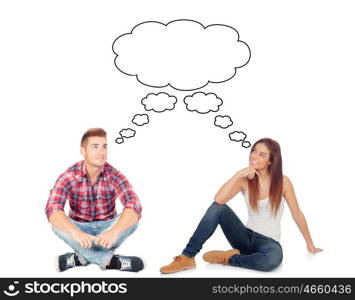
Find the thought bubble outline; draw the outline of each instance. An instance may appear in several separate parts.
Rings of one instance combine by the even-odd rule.
[[[233,125],[233,122],[230,116],[226,115],[217,115],[215,118],[214,125],[217,127],[224,129],[226,129]],[[225,119],[223,118],[228,118],[230,120],[231,124],[226,127],[221,126],[217,124],[216,125],[217,119],[218,117],[222,118]]]
[[[201,23],[197,21],[189,19],[176,19],[165,24],[161,22],[157,21],[145,21],[140,23],[133,27],[131,31],[127,33],[121,35],[115,39],[112,45],[112,50],[116,56],[114,60],[114,64],[117,69],[122,73],[129,76],[134,76],[138,82],[146,86],[157,88],[164,88],[168,86],[176,90],[181,91],[192,91],[200,89],[206,86],[210,83],[214,83],[214,84],[226,82],[233,78],[236,74],[238,69],[243,67],[248,64],[251,58],[251,52],[250,48],[247,43],[241,40],[239,33],[236,29],[231,26],[223,24],[215,23],[217,24],[212,24],[205,26]],[[114,46],[117,40],[124,36],[128,35],[132,35],[135,29],[139,26],[148,23],[156,23],[162,25],[166,27],[170,24],[174,22],[178,22],[183,21],[193,22],[199,24],[205,30],[210,27],[216,26],[220,26],[229,28],[236,32],[238,38],[236,41],[244,44],[247,48],[249,52],[249,56],[246,62],[242,65],[234,68],[234,74],[226,79],[221,81],[217,81],[207,80],[207,83],[201,86],[193,88],[187,89],[183,89],[176,87],[169,83],[165,85],[152,85],[145,83],[138,78],[139,74],[130,74],[122,70],[117,66],[116,61],[120,55],[114,51]]]
[[[175,106],[177,102],[178,101],[176,96],[168,94],[169,93],[164,92],[160,92],[158,93],[148,93],[143,99],[142,97],[141,103],[146,111],[153,111],[157,113],[162,113],[166,111],[170,111],[175,109]],[[175,102],[173,104],[173,108],[169,109],[169,108],[164,109],[166,110],[161,111],[157,111],[153,108],[154,109],[147,109],[145,104],[143,103],[144,99],[147,99],[150,95],[154,95],[158,97],[159,94],[164,94],[168,96],[170,99],[170,97],[175,99]]]
[[[118,137],[115,139],[115,143],[120,144],[122,144],[124,142],[124,138],[120,137]]]
[[[198,91],[200,92],[196,92],[191,95],[189,95],[185,96],[183,101],[185,105],[187,110],[191,112],[196,112],[200,114],[207,114],[211,112],[218,112],[221,105],[222,107],[223,103],[223,100],[220,98],[214,93],[206,93],[202,92]],[[189,97],[193,98],[196,94],[204,94],[205,96],[210,95],[210,94],[215,96],[217,99],[221,100],[221,104],[219,105],[217,105],[217,110],[210,110],[207,112],[201,112],[197,110],[190,110],[188,107],[188,103],[186,103],[185,99]]]
[[[234,131],[230,133],[229,132],[229,137],[231,141],[237,142],[241,142],[246,140],[244,139],[248,136],[242,131]],[[235,140],[231,138],[231,135],[235,133],[239,133],[240,135],[240,133],[244,135],[244,138],[239,140]]]
[[[242,147],[247,148],[251,147],[251,143],[248,141],[244,141],[246,140],[242,141]],[[247,143],[248,143],[248,146],[244,145]]]
[[[135,116],[133,117],[131,122],[136,125],[139,126],[143,126],[147,124],[149,124],[149,115],[145,114],[135,114],[137,115],[133,115]],[[146,116],[147,118],[147,123],[139,124],[134,122],[134,120],[137,116],[139,117]]]
[[[121,130],[120,129],[119,133],[122,138],[131,138],[135,136],[136,132],[136,131],[130,128],[125,128]],[[130,131],[128,130],[133,131],[133,135],[131,136],[126,136],[122,135],[122,132],[126,130],[128,131]]]

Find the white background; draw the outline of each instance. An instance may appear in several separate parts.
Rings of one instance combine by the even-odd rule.
[[[325,250],[316,256],[308,254],[302,237],[286,208],[282,221],[282,244],[284,251],[284,262],[275,272],[265,273],[224,266],[208,265],[198,255],[197,269],[172,275],[182,277],[229,277],[354,276],[354,146],[354,59],[355,47],[353,30],[355,26],[352,1],[87,1],[2,1],[0,7],[0,40],[1,204],[0,276],[86,277],[109,276],[158,277],[160,268],[181,252],[220,186],[237,171],[247,165],[249,150],[228,139],[229,129],[224,130],[213,125],[215,114],[200,115],[186,110],[181,100],[187,93],[168,88],[156,89],[142,85],[133,78],[120,73],[114,66],[111,46],[114,39],[130,30],[140,22],[152,20],[165,23],[175,19],[186,18],[198,21],[205,25],[219,23],[234,27],[251,49],[251,61],[226,83],[210,84],[200,91],[215,93],[225,101],[219,112],[231,116],[234,122],[232,130],[243,129],[251,143],[263,137],[272,137],[281,143],[285,173],[293,182],[300,206],[306,217],[315,245]],[[141,199],[144,210],[139,229],[123,244],[117,253],[142,256],[147,266],[138,274],[102,271],[95,264],[58,273],[54,270],[54,257],[71,250],[50,231],[44,211],[49,192],[59,174],[80,159],[79,142],[84,131],[91,127],[104,127],[109,133],[109,162],[128,177]],[[175,110],[159,114],[150,112],[150,124],[137,129],[137,135],[119,146],[113,142],[122,128],[133,126],[130,122],[134,114],[145,112],[139,101],[149,92],[167,92],[176,95],[179,101]],[[201,251],[231,248],[219,228]],[[246,209],[240,194],[229,203],[242,220],[246,222]]]

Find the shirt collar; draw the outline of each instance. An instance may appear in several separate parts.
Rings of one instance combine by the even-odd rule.
[[[82,171],[81,173],[82,177],[87,176],[88,180],[89,178],[89,177],[86,170],[84,162],[84,159],[82,162],[81,172]],[[100,169],[100,176],[101,174],[106,181],[105,171],[104,173],[105,170],[103,165]]]

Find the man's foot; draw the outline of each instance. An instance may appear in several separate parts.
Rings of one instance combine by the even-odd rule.
[[[74,253],[67,253],[56,257],[55,260],[55,267],[58,272],[61,272],[66,270],[75,266],[83,266],[86,264],[81,263],[78,256]]]
[[[228,264],[228,261],[231,256],[238,254],[240,254],[240,251],[237,249],[230,249],[232,250],[222,251],[212,251],[206,252],[203,256],[203,258],[206,262],[210,263],[223,264]]]
[[[144,264],[142,260],[143,259],[138,258],[140,257],[130,256],[114,255],[111,260],[109,264],[106,268],[107,269],[116,269],[122,271],[138,272],[144,268]]]
[[[173,273],[181,271],[190,269],[194,269],[196,267],[195,260],[194,258],[191,258],[184,255],[180,255],[176,257],[175,257],[173,262],[170,264],[162,267],[160,270],[161,273],[166,274]]]

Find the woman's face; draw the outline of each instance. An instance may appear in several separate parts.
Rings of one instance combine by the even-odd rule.
[[[259,143],[254,146],[250,155],[250,157],[249,164],[256,169],[264,169],[268,167],[271,164],[270,159],[270,152],[266,146],[262,143]]]

